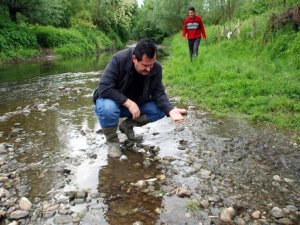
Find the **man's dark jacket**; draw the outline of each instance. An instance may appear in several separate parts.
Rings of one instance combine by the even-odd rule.
[[[100,80],[99,86],[95,91],[93,96],[93,100],[95,104],[97,98],[107,98],[111,99],[117,103],[118,105],[122,105],[128,98],[123,94],[126,89],[130,86],[132,80],[133,72],[132,49],[125,49],[115,54],[110,61],[106,67]],[[162,68],[160,64],[156,61],[153,67],[150,72],[145,78],[143,88],[143,93],[139,100],[139,105],[145,104],[150,101],[154,101],[158,108],[168,115],[169,113],[174,107],[170,102],[165,92],[165,89],[162,83]]]

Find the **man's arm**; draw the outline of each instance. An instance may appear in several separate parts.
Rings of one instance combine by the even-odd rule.
[[[187,38],[187,23],[185,18],[184,23],[184,24],[182,32],[182,36],[184,39]]]
[[[140,110],[137,104],[133,101],[128,98],[123,105],[123,106],[127,107],[131,114],[132,114],[132,118],[134,119],[140,116]]]
[[[99,97],[103,98],[107,98],[111,99],[117,103],[117,104],[121,105],[125,102],[126,102],[127,98],[125,95],[116,89],[119,77],[121,76],[120,74],[120,70],[118,67],[118,60],[116,56],[113,56],[113,57],[108,64],[105,69],[101,78],[98,89],[98,93]]]
[[[162,83],[162,70],[160,65],[158,65],[156,77],[156,81],[153,86],[155,87],[152,94],[153,99],[155,102],[158,108],[160,108],[166,115],[170,116],[173,121],[178,122],[182,122],[184,119],[182,115],[182,114],[186,114],[187,112],[185,109],[175,108],[174,107],[170,102],[166,93],[165,92],[165,88],[163,84]]]

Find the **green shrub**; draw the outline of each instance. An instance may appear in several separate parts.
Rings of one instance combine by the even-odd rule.
[[[36,26],[32,29],[36,32],[36,35],[38,42],[41,47],[48,48],[53,48],[61,46],[70,43],[75,43],[86,42],[83,37],[82,34],[74,29],[54,28],[56,27],[48,26]]]
[[[112,48],[114,45],[115,49],[117,49],[123,47],[124,45],[121,39],[117,33],[115,31],[111,30],[107,33],[108,38],[111,40]]]
[[[87,44],[83,44],[79,45],[77,44],[69,43],[57,48],[54,48],[54,52],[59,55],[66,57],[74,56],[79,55],[85,55],[95,53],[95,49],[93,45]]]
[[[20,48],[18,49],[14,49],[8,50],[4,52],[0,52],[0,61],[4,61],[13,59],[17,60],[24,59],[37,56],[39,55],[39,50],[35,49],[28,49]]]
[[[31,30],[26,27],[25,27],[9,25],[7,26],[3,26],[0,30],[0,51],[4,51],[8,49],[17,48],[21,47],[24,48],[38,48],[38,44],[36,40],[35,34]]]
[[[113,42],[109,37],[102,32],[96,29],[92,29],[94,28],[89,29],[77,28],[78,32],[79,30],[87,40],[88,43],[94,45],[96,50],[98,51],[108,49],[109,49],[116,47],[112,44]]]
[[[75,28],[80,28],[89,29],[97,27],[93,24],[91,13],[86,10],[81,10],[83,11],[80,11],[73,16],[71,18],[71,26]]]
[[[297,32],[295,35],[294,40],[290,41],[290,43],[287,48],[286,53],[288,57],[298,70],[299,69],[300,69],[300,36],[300,32]]]

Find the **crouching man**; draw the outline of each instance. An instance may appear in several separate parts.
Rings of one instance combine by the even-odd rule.
[[[106,67],[100,80],[99,87],[95,90],[93,98],[95,105],[95,111],[97,115],[108,145],[108,154],[112,157],[118,157],[122,154],[118,137],[117,132],[119,122],[119,118],[127,118],[120,123],[119,130],[127,136],[127,138],[134,141],[141,138],[135,136],[133,129],[134,126],[142,126],[150,122],[154,122],[166,116],[170,116],[170,118],[177,122],[182,122],[183,118],[182,114],[186,113],[186,109],[175,108],[170,102],[165,92],[165,89],[162,83],[162,66],[156,61],[157,51],[156,45],[149,39],[142,39],[137,44],[135,48],[122,50],[114,55]]]

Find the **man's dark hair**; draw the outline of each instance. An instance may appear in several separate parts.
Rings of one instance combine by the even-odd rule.
[[[151,39],[145,38],[143,39],[141,39],[137,44],[133,52],[133,55],[135,55],[138,61],[141,61],[144,54],[149,58],[153,59],[157,51],[157,48],[155,44]]]
[[[191,11],[195,12],[195,8],[194,7],[190,7],[189,10],[190,11]]]

